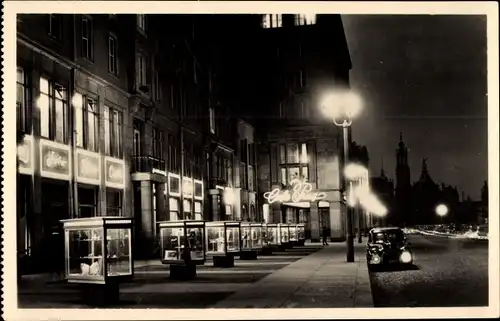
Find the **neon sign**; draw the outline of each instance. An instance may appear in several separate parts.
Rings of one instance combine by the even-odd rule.
[[[298,180],[299,179],[295,179],[291,181],[292,189],[283,191],[277,188],[269,192],[264,193],[264,198],[271,204],[275,202],[290,202],[296,203],[304,201],[314,202],[322,199],[326,198],[326,193],[320,192],[312,193],[313,188],[312,184]]]

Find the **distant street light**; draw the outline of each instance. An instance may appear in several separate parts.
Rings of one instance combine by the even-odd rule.
[[[441,221],[441,225],[443,222],[443,218],[447,215],[449,210],[447,206],[443,204],[440,204],[436,206],[435,210],[436,214],[440,217]]]
[[[351,125],[353,119],[360,113],[362,106],[362,102],[360,97],[352,91],[348,90],[336,90],[330,92],[324,96],[320,106],[325,116],[332,119],[335,125],[343,128],[344,160],[344,167],[348,164],[349,154],[348,145],[349,147],[349,141],[348,137],[349,133],[348,129]],[[353,230],[351,213],[347,206],[346,224],[347,258],[347,262],[354,262]],[[348,182],[346,178],[344,181],[344,191],[347,191]]]

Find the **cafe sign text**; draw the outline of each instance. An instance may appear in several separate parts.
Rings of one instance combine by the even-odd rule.
[[[40,144],[41,176],[46,177],[57,179],[63,179],[68,180],[70,176],[70,166],[69,159],[70,155],[69,151],[69,147],[65,145],[47,141],[45,140],[41,140]]]
[[[313,189],[312,184],[302,181],[298,179],[291,180],[291,190],[281,190],[278,188],[272,190],[272,191],[264,193],[264,197],[270,205],[275,202],[283,202],[281,203],[290,202],[296,203],[301,202],[314,202],[326,198],[326,193],[322,192],[312,192]]]

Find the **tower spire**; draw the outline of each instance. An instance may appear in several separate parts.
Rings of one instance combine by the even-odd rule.
[[[403,142],[403,135],[401,131],[400,134],[400,142]]]

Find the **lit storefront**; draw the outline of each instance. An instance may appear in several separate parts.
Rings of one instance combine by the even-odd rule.
[[[343,223],[341,218],[340,197],[340,191],[321,191],[313,189],[312,183],[296,179],[291,182],[290,187],[282,189],[277,187],[272,190],[263,194],[266,204],[263,204],[263,212],[266,218],[266,222],[271,223],[304,224],[306,238],[319,239],[324,227],[328,230],[332,239],[343,237]]]

